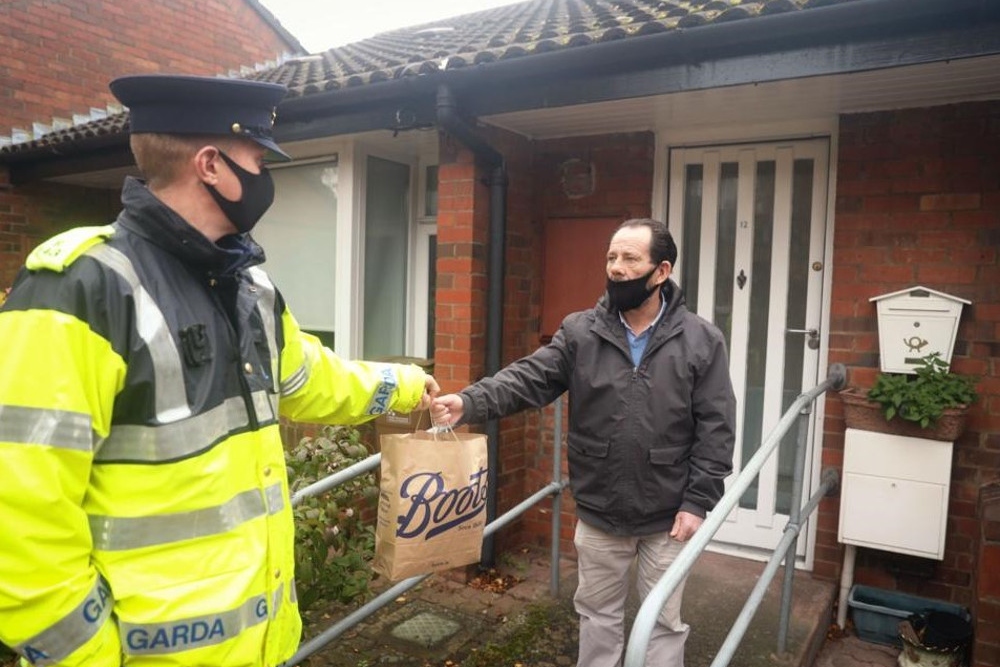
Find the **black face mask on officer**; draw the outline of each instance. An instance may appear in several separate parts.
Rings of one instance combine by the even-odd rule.
[[[647,283],[658,267],[655,267],[646,274],[630,280],[616,281],[608,278],[606,287],[608,296],[607,307],[610,312],[625,312],[639,307],[648,299],[659,286],[647,287]]]
[[[262,166],[258,175],[243,168],[222,151],[218,150],[219,154],[237,177],[240,183],[242,191],[241,199],[235,201],[229,200],[222,196],[214,186],[206,183],[205,186],[225,215],[240,233],[248,233],[256,224],[273,203],[275,192],[274,184],[270,172]]]

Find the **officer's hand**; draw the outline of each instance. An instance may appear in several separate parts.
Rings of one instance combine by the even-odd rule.
[[[447,394],[437,398],[432,402],[431,411],[431,418],[434,425],[439,426],[451,426],[460,421],[464,413],[464,404],[461,396],[454,394]]]
[[[436,397],[440,390],[439,386],[435,379],[430,375],[426,375],[425,380],[425,390],[418,406],[414,410],[426,410],[430,408],[433,399]]]
[[[677,513],[672,529],[670,533],[670,537],[680,542],[686,542],[691,538],[704,521],[703,518],[689,512],[681,511]]]

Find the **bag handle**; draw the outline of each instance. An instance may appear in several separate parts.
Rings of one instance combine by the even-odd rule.
[[[420,432],[421,428],[421,422],[422,424],[424,414],[427,414],[429,420],[430,410],[424,410],[419,413],[416,421],[414,425],[414,433]],[[431,421],[431,425],[433,428],[433,424]]]
[[[449,433],[454,441],[461,442],[454,430],[450,425],[438,425],[433,423],[433,420],[430,420],[430,410],[424,410],[419,413],[414,426],[414,433],[419,433],[421,430],[421,425],[423,421],[424,414],[427,414],[430,423],[430,427],[424,430],[433,436],[433,440],[438,441],[438,433]]]
[[[449,433],[455,442],[461,442],[451,425],[442,425],[434,424],[432,419],[431,422],[431,426],[425,431],[433,436],[433,440],[438,441],[438,434],[443,433]],[[426,410],[429,417],[430,415],[430,410]],[[420,424],[420,418],[418,417],[417,423]]]

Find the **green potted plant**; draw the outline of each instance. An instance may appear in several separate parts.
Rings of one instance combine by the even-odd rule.
[[[947,364],[936,352],[921,358],[914,374],[892,373],[880,373],[869,390],[850,388],[839,393],[844,403],[845,421],[849,428],[940,440],[955,441],[964,430],[967,411],[977,397],[974,378],[950,372]]]

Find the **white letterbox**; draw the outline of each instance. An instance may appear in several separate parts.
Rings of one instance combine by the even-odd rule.
[[[971,301],[920,286],[874,297],[869,300],[876,302],[880,353],[880,367],[882,372],[903,373],[914,373],[922,357],[935,352],[940,353],[940,358],[950,365],[959,321],[963,305]]]

